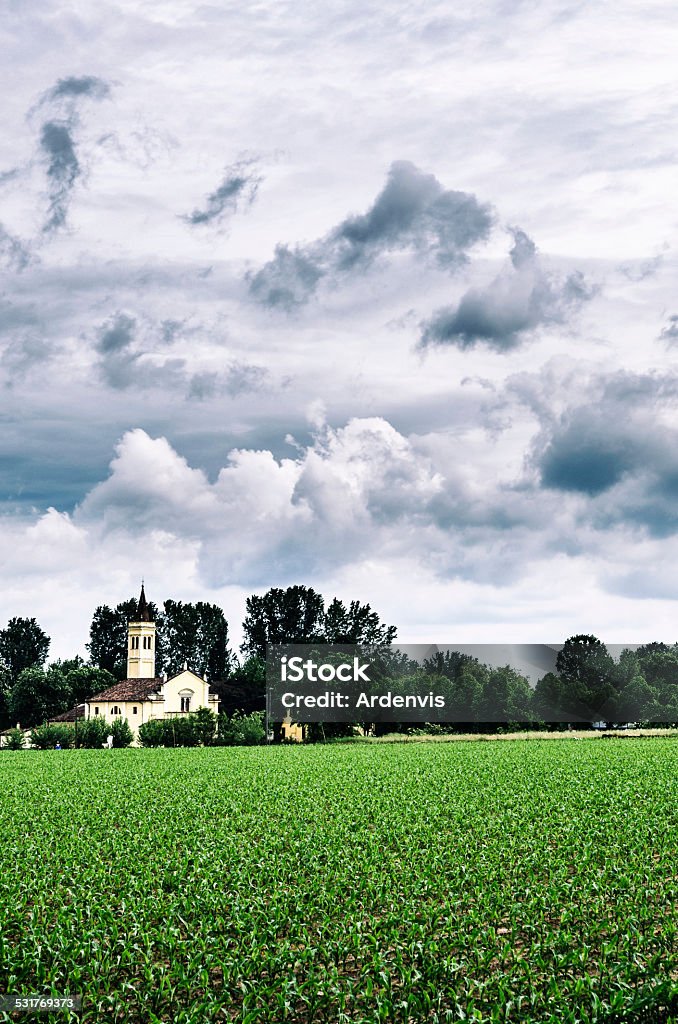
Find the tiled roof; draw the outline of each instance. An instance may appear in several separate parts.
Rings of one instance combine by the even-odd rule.
[[[78,718],[84,718],[85,712],[85,704],[80,704],[70,709],[65,712],[50,719],[50,723],[67,722],[74,722]]]
[[[149,700],[152,693],[159,693],[163,678],[133,678],[121,681],[89,698],[88,702],[120,700],[124,701],[131,700],[142,701]]]

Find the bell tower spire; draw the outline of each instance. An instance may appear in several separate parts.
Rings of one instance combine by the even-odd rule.
[[[151,618],[150,610],[146,599],[143,580],[135,617],[128,622],[127,674],[127,678],[155,678],[155,657],[156,627],[155,623]]]

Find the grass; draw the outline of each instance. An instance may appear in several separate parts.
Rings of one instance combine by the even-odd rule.
[[[84,994],[82,1022],[197,1024],[219,1020],[249,1024],[359,1024],[461,1021],[661,1024],[678,1020],[678,743],[571,743],[568,739],[539,742],[370,744],[296,748],[2,752],[0,760],[0,991]]]
[[[358,736],[347,738],[346,742],[370,743],[456,742],[509,741],[523,740],[558,741],[577,739],[596,740],[613,738],[626,738],[661,737],[678,739],[678,729],[672,727],[657,728],[587,730],[573,730],[548,732],[541,730],[531,730],[500,733],[449,733],[415,734],[389,733],[382,736]]]

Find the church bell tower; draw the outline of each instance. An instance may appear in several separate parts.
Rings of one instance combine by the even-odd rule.
[[[127,677],[131,679],[140,678],[155,678],[155,656],[156,628],[155,623],[151,618],[142,582],[141,591],[135,618],[128,623]]]

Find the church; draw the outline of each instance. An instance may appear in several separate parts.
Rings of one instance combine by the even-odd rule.
[[[188,668],[186,664],[179,673],[169,678],[155,675],[156,626],[150,615],[143,584],[141,590],[135,618],[128,623],[127,648],[127,678],[91,697],[84,705],[84,718],[101,717],[108,723],[119,717],[127,722],[136,738],[141,725],[153,719],[167,719],[184,716],[202,707],[218,712],[218,697],[210,693],[210,687],[206,680]]]

